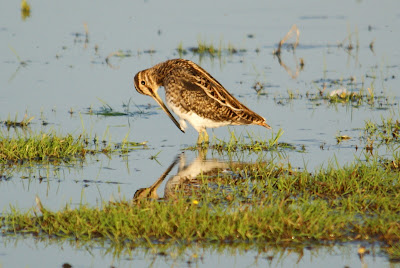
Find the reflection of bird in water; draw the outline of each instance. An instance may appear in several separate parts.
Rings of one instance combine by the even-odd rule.
[[[171,177],[166,183],[164,193],[164,199],[172,198],[176,195],[176,191],[179,187],[184,185],[185,183],[189,183],[195,179],[199,174],[206,174],[211,172],[216,173],[219,171],[230,168],[228,162],[220,161],[215,159],[205,160],[202,154],[201,154],[189,164],[186,166],[186,155],[182,153],[179,157],[180,160],[178,172],[176,175]]]
[[[137,200],[149,198],[154,199],[158,199],[157,189],[165,178],[175,165],[179,162],[178,173],[170,178],[166,183],[164,191],[164,198],[167,199],[175,197],[175,194],[179,187],[191,182],[200,174],[205,174],[211,172],[215,172],[223,170],[229,168],[230,164],[226,162],[213,159],[214,160],[205,160],[202,153],[188,165],[186,165],[186,157],[184,153],[178,155],[173,162],[155,183],[151,186],[147,188],[142,188],[136,191],[133,198],[134,201]]]
[[[214,128],[229,125],[259,125],[270,129],[271,127],[267,124],[265,119],[245,106],[235,98],[214,78],[198,65],[188,60],[180,59],[173,59],[158,64],[148,69],[141,71],[135,75],[134,80],[135,88],[139,93],[150,96],[156,100],[157,102],[179,129],[184,132],[186,125],[185,119],[198,131],[199,135],[197,142],[199,144],[203,142],[208,143],[209,138],[205,128]],[[157,91],[161,85],[165,88],[166,98],[166,103],[180,119],[180,123],[178,123],[159,96]]]
[[[158,187],[159,187],[165,178],[172,169],[175,166],[179,159],[177,156],[173,162],[155,183],[149,187],[147,188],[141,188],[136,191],[133,197],[133,200],[137,200],[149,198],[153,199],[157,199],[159,198],[157,192]]]

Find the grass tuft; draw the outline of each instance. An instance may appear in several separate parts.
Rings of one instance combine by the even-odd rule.
[[[192,182],[183,187],[177,187],[174,197],[162,201],[142,199],[134,202],[124,201],[103,203],[102,207],[90,207],[84,204],[73,210],[68,206],[59,211],[50,211],[38,200],[39,212],[34,209],[27,212],[21,212],[14,208],[0,217],[0,223],[5,233],[29,233],[72,238],[86,241],[96,238],[106,239],[119,244],[129,241],[176,242],[190,243],[199,241],[225,243],[244,242],[263,242],[279,244],[328,241],[339,242],[374,239],[389,244],[398,243],[400,235],[400,184],[398,173],[381,165],[376,160],[368,163],[359,162],[342,168],[330,167],[313,172],[286,170],[270,163],[245,164],[237,169],[215,175],[200,175]],[[395,247],[390,247],[395,257]]]
[[[218,46],[215,46],[213,42],[209,43],[203,40],[199,39],[197,43],[197,46],[193,47],[189,47],[188,49],[185,49],[182,42],[179,43],[177,49],[176,49],[179,55],[179,57],[181,57],[185,56],[188,52],[189,51],[193,53],[195,55],[199,55],[200,57],[207,56],[213,58],[217,56],[219,58],[224,55],[231,55],[246,52],[246,50],[244,49],[238,49],[231,44],[225,45],[222,44],[222,41],[220,41]]]
[[[246,138],[243,136],[236,137],[233,131],[231,131],[231,135],[229,141],[225,141],[220,139],[215,139],[208,145],[203,145],[204,149],[207,148],[221,152],[225,152],[250,151],[256,152],[265,151],[274,151],[278,149],[296,150],[296,146],[283,142],[278,142],[284,132],[282,129],[279,129],[275,136],[273,132],[270,139],[264,139],[257,137],[248,133],[248,137]],[[187,150],[195,150],[199,149],[198,146],[192,146],[185,149]]]
[[[8,119],[4,121],[0,121],[0,123],[5,125],[8,128],[12,128],[10,127],[17,128],[15,127],[25,128],[29,125],[34,118],[35,117],[28,117],[26,113],[24,117],[21,121],[18,121],[17,119],[17,115],[14,120],[11,120],[9,117]]]
[[[73,159],[84,159],[87,154],[96,154],[100,153],[107,154],[125,154],[139,148],[144,148],[147,142],[131,142],[125,139],[123,142],[114,144],[103,141],[100,145],[96,137],[93,140],[93,144],[89,143],[89,138],[82,134],[77,137],[75,137],[70,134],[64,135],[60,135],[53,131],[46,133],[32,134],[28,136],[23,134],[19,134],[12,136],[6,135],[0,131],[0,164],[21,164],[25,162],[59,161],[69,162]]]

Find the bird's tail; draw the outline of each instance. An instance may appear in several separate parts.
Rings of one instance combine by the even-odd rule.
[[[257,122],[256,124],[264,127],[268,129],[272,129],[271,126],[269,126],[265,121],[263,122]]]

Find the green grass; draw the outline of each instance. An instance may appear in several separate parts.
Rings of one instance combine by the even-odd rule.
[[[399,144],[400,140],[400,124],[398,120],[394,121],[392,117],[387,118],[381,118],[380,124],[369,120],[365,122],[364,133],[365,134],[361,137],[365,140],[372,140],[377,141],[381,144]]]
[[[229,43],[228,45],[223,45],[222,41],[220,41],[218,46],[214,45],[214,43],[212,42],[207,42],[201,39],[198,39],[197,46],[185,49],[182,42],[181,41],[176,49],[178,53],[180,57],[181,57],[185,56],[188,52],[189,51],[193,53],[194,55],[198,55],[202,57],[204,56],[208,56],[212,58],[216,56],[220,58],[223,55],[231,55],[239,53],[242,53],[246,51],[245,49],[239,49],[235,48],[232,44]]]
[[[394,97],[387,93],[384,89],[377,92],[375,85],[377,82],[375,76],[369,75],[368,74],[360,78],[353,77],[332,79],[322,78],[312,82],[317,92],[307,91],[305,94],[296,92],[292,89],[288,89],[286,94],[284,95],[280,93],[276,95],[274,99],[277,104],[285,104],[295,100],[303,100],[303,96],[308,101],[316,103],[317,105],[326,104],[335,107],[339,104],[343,104],[355,108],[366,106],[378,110],[387,110],[391,108],[396,107],[397,103]],[[266,93],[263,92],[263,86],[260,82],[256,82],[253,87],[259,96]]]
[[[289,90],[287,96],[281,96],[275,97],[275,101],[279,104],[284,104],[285,102],[289,102],[293,100],[302,100],[304,96],[307,101],[314,102],[320,102],[320,104],[327,104],[335,106],[337,104],[341,104],[350,105],[355,108],[366,106],[379,110],[386,110],[397,105],[391,97],[383,95],[378,96],[373,93],[369,87],[367,90],[357,90],[353,91],[349,90],[345,92],[339,91],[336,95],[334,90],[326,92],[326,88],[324,89],[318,88],[318,93],[314,93],[306,92],[306,94],[293,93],[293,91]]]
[[[230,163],[228,168],[198,175],[194,180],[185,181],[173,189],[174,194],[162,199],[147,198],[103,203],[98,207],[82,204],[73,208],[68,205],[60,210],[51,211],[37,199],[37,206],[27,211],[22,211],[12,206],[0,215],[0,227],[4,235],[17,234],[32,234],[36,236],[79,240],[88,243],[107,241],[120,251],[127,245],[146,246],[155,244],[168,245],[178,244],[189,245],[199,242],[206,244],[234,244],[259,246],[272,245],[295,247],[299,245],[360,241],[373,243],[378,241],[381,248],[393,261],[400,257],[399,245],[400,235],[400,154],[395,149],[391,158],[368,156],[365,161],[355,161],[342,167],[333,164],[313,171],[292,169],[290,164],[277,163],[275,159],[260,158],[254,163]],[[23,154],[14,159],[34,159],[84,157],[88,152],[101,153],[127,152],[145,144],[123,141],[119,144],[105,144],[101,147],[99,142],[94,142],[97,149],[90,149],[88,139],[82,136],[74,137],[70,135],[63,136],[54,133],[40,134],[28,137],[0,137],[0,153],[14,150]],[[275,151],[285,147],[279,140],[284,132],[280,130],[264,141],[251,135],[236,137],[233,132],[228,142],[214,139],[207,149],[226,152],[247,151]],[[367,139],[396,144],[399,123],[390,118],[378,123],[366,122],[364,131]],[[36,150],[41,152],[38,157]]]
[[[400,182],[398,172],[387,168],[376,161],[355,163],[342,168],[329,167],[311,173],[307,171],[295,171],[269,163],[261,162],[241,166],[237,171],[232,167],[232,172],[208,176],[200,176],[181,191],[177,188],[177,198],[160,201],[155,200],[125,201],[103,203],[102,207],[93,207],[82,205],[74,209],[67,206],[59,211],[50,211],[39,202],[38,209],[22,212],[14,208],[3,214],[0,221],[5,233],[29,233],[71,238],[86,241],[96,238],[103,238],[119,244],[128,241],[172,241],[189,243],[197,241],[225,243],[230,242],[241,242],[295,243],[328,241],[341,242],[358,240],[381,241],[388,245],[398,241],[400,236]]]
[[[25,114],[24,118],[21,121],[17,120],[17,115],[16,115],[14,120],[11,120],[9,116],[8,119],[4,121],[0,121],[0,124],[2,124],[6,126],[7,128],[14,127],[14,128],[17,127],[24,128],[28,127],[28,126],[34,118],[35,117],[29,117]]]
[[[93,109],[92,105],[88,108],[87,109],[87,114],[107,117],[122,116],[133,116],[138,114],[142,114],[142,115],[146,114],[146,112],[134,103],[131,98],[125,103],[122,104],[123,111],[117,109],[113,107],[103,100],[98,98],[98,100],[103,104],[97,109]],[[137,111],[131,111],[131,102],[137,109]]]
[[[35,134],[20,134],[10,135],[0,131],[0,164],[21,164],[25,162],[37,162],[50,161],[54,162],[54,160],[68,162],[74,159],[84,159],[87,154],[95,154],[99,153],[108,154],[125,154],[133,150],[144,147],[147,142],[138,143],[125,140],[120,143],[107,143],[106,141],[100,142],[95,138],[90,142],[88,137],[84,134],[75,137],[71,134],[63,135],[58,134],[54,131],[50,131],[46,133],[42,132]]]
[[[11,162],[29,161],[33,160],[38,161],[57,158],[58,159],[64,159],[72,157],[83,157],[86,155],[87,151],[82,137],[74,138],[72,135],[60,136],[53,133],[42,133],[32,136],[18,135],[13,137],[5,136],[0,131],[0,163]]]
[[[230,133],[231,135],[229,141],[222,140],[214,137],[210,144],[202,145],[202,149],[209,149],[214,150],[218,152],[225,152],[232,153],[230,152],[249,151],[255,152],[268,151],[273,151],[286,149],[291,150],[296,150],[296,146],[283,142],[278,142],[284,132],[282,129],[279,129],[275,136],[273,132],[270,139],[262,139],[264,138],[254,136],[253,134],[247,133],[247,137],[242,136],[241,134],[238,138],[232,130]],[[199,149],[198,145],[185,148],[187,150],[197,150]]]

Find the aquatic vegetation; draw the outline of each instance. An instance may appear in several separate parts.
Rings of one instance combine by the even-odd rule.
[[[352,139],[351,138],[351,137],[347,135],[337,135],[336,137],[337,143],[341,143],[343,141]]]
[[[194,182],[189,182],[191,189],[182,191],[177,187],[175,197],[161,201],[150,199],[144,199],[133,202],[126,200],[103,203],[101,207],[93,207],[83,204],[73,210],[69,205],[59,211],[50,211],[37,198],[37,207],[24,213],[13,207],[9,212],[4,212],[0,218],[0,223],[5,233],[30,233],[55,237],[68,237],[87,242],[95,238],[105,239],[117,244],[132,243],[168,243],[215,242],[220,243],[261,242],[284,245],[308,242],[322,243],[323,241],[340,242],[359,240],[382,241],[384,245],[394,245],[400,237],[400,204],[398,172],[384,167],[378,161],[372,160],[366,163],[357,162],[342,168],[332,166],[312,172],[293,170],[269,163],[243,164],[240,168],[214,176],[199,175]],[[390,248],[395,252],[395,246]]]
[[[102,100],[98,98],[98,100],[103,104],[98,108],[93,108],[92,105],[85,110],[87,110],[87,114],[91,115],[106,116],[104,117],[113,116],[134,116],[139,114],[141,115],[145,115],[150,113],[145,111],[153,107],[150,105],[145,105],[139,106],[134,103],[131,98],[129,99],[127,103],[123,103],[122,106],[122,111],[117,108],[113,107],[103,100]],[[130,106],[131,108],[131,101],[137,109],[136,111],[131,111]]]
[[[19,127],[23,128],[27,127],[34,118],[35,117],[28,117],[28,116],[26,113],[24,117],[21,121],[17,120],[17,115],[16,115],[14,120],[11,120],[9,117],[8,119],[4,121],[0,121],[0,124],[4,124],[7,128],[14,127]]]
[[[214,150],[218,152],[224,152],[249,151],[257,152],[264,151],[271,151],[279,149],[284,149],[295,150],[296,148],[295,146],[284,142],[278,142],[284,132],[282,129],[279,129],[275,136],[273,132],[270,139],[266,139],[259,137],[255,137],[253,134],[247,133],[247,137],[242,136],[241,134],[238,138],[232,130],[230,133],[231,135],[229,141],[225,141],[225,140],[214,137],[210,144],[200,146],[200,148],[205,149],[210,149]],[[188,150],[199,150],[199,145],[196,146],[191,146],[184,149]]]
[[[338,43],[338,47],[340,47],[344,48],[348,52],[354,49],[359,49],[359,38],[357,26],[354,31],[354,32],[351,31],[349,27],[348,28],[348,34],[344,39],[342,42]],[[356,40],[356,44],[354,45],[353,46],[352,37],[355,36]]]
[[[187,50],[183,47],[183,43],[181,42],[180,42],[176,50],[177,50],[178,53],[180,58],[181,58],[187,54]]]
[[[300,32],[296,24],[293,24],[291,28],[285,36],[280,41],[277,50],[275,50],[273,51],[273,55],[275,55],[279,57],[281,53],[281,49],[284,44],[288,42],[286,41],[289,40],[296,32],[296,40],[294,43],[288,44],[287,45],[287,46],[292,48],[292,49],[294,52],[299,43],[299,40]],[[304,67],[304,62],[303,65]]]
[[[88,114],[92,114],[104,116],[125,116],[129,115],[129,113],[124,111],[125,112],[117,111],[109,105],[105,103],[98,109],[100,110],[93,110],[92,107],[88,108]]]
[[[365,148],[368,153],[373,154],[374,150],[380,147],[384,146],[389,153],[391,152],[397,157],[400,140],[399,138],[400,124],[397,119],[394,123],[393,117],[383,118],[382,116],[380,124],[369,120],[365,122],[365,126],[362,133],[359,138],[363,142],[365,143]],[[391,166],[395,169],[399,168],[398,167],[398,162],[394,160],[392,161],[383,160],[383,162],[389,162],[385,165]]]
[[[336,107],[336,104],[341,104],[355,108],[367,106],[377,110],[386,110],[399,104],[391,97],[383,93],[378,95],[376,94],[373,87],[363,88],[364,87],[349,89],[344,85],[347,84],[344,79],[340,79],[328,80],[322,79],[314,82],[314,85],[317,89],[317,93],[307,91],[305,94],[291,90],[287,90],[287,95],[277,95],[273,98],[277,104],[284,105],[290,103],[294,100],[301,100],[304,98],[308,101],[314,103],[318,106],[326,103],[329,106]],[[259,86],[253,87],[256,91],[258,95],[264,95],[264,94]],[[322,87],[318,87],[316,83],[322,83]],[[335,88],[328,92],[327,93],[327,88]],[[353,81],[351,77],[348,81]]]
[[[381,124],[376,123],[369,120],[365,122],[364,132],[363,139],[366,140],[375,140],[379,141],[379,143],[383,144],[396,143],[400,143],[400,124],[398,120],[394,121],[392,117],[386,118],[381,118]]]
[[[195,55],[199,55],[200,57],[207,56],[211,57],[212,58],[216,56],[220,58],[223,55],[231,55],[239,53],[243,53],[247,51],[244,49],[238,49],[231,44],[230,43],[227,45],[223,45],[222,41],[220,41],[218,46],[214,46],[213,42],[208,43],[202,39],[198,39],[197,44],[197,46],[185,49],[182,42],[181,41],[176,49],[178,53],[180,57],[181,57],[185,56],[188,52],[189,51],[193,53]]]
[[[267,94],[263,92],[264,88],[265,88],[265,84],[258,81],[257,81],[253,84],[252,88],[256,91],[257,95],[264,95]]]
[[[215,47],[212,43],[208,44],[204,41],[200,40],[198,40],[198,44],[197,47],[192,47],[188,49],[195,54],[205,55],[214,56],[218,53],[221,53],[221,50]]]
[[[21,3],[21,18],[24,20],[29,17],[30,17],[31,10],[30,6],[26,0],[22,0]]]
[[[88,154],[95,154],[99,153],[108,154],[124,154],[136,149],[145,147],[146,142],[139,143],[126,140],[120,143],[112,144],[105,141],[99,144],[97,138],[93,138],[93,144],[89,143],[89,139],[84,133],[76,137],[70,134],[64,135],[57,134],[54,130],[47,133],[41,132],[37,134],[19,134],[11,136],[0,131],[0,164],[21,164],[28,161],[38,162],[58,160],[68,162],[75,158],[83,159]]]
[[[84,157],[86,153],[84,142],[82,137],[75,138],[71,135],[63,136],[56,135],[55,133],[41,133],[34,136],[26,137],[28,136],[21,135],[14,137],[4,136],[4,133],[0,133],[0,162],[16,163],[26,161],[40,161],[54,158],[63,159],[71,157]]]

